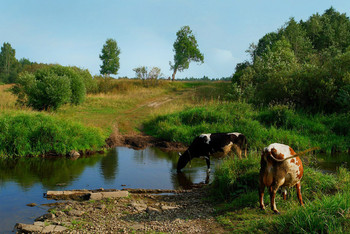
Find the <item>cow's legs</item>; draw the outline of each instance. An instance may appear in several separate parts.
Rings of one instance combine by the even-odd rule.
[[[284,182],[284,180],[282,181],[277,182],[277,180],[272,186],[271,185],[269,189],[270,193],[270,196],[271,208],[274,212],[275,214],[279,214],[279,210],[278,212],[276,205],[275,200],[276,193],[281,184],[285,183]]]
[[[233,144],[233,146],[232,146],[235,150],[236,154],[238,155],[239,159],[242,159],[242,155],[241,157],[242,152],[240,148],[237,144]]]
[[[282,195],[283,195],[283,199],[286,200],[287,194],[287,189],[285,188],[283,188]]]
[[[207,173],[210,173],[210,160],[209,156],[205,156],[205,158],[207,166]]]
[[[301,193],[301,188],[300,181],[296,184],[297,196],[300,203],[300,205],[304,206]]]
[[[264,194],[265,186],[263,182],[261,181],[260,180],[259,189],[259,196],[260,208],[264,210],[265,208],[264,201],[263,197],[264,199]]]

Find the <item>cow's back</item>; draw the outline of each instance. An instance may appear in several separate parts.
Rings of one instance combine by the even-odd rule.
[[[281,177],[284,177],[284,181],[283,186],[292,187],[298,182],[299,182],[303,175],[303,166],[301,161],[299,157],[288,159],[282,162],[277,162],[267,153],[262,160],[265,160],[266,166],[264,171],[265,175],[266,184],[271,184],[272,180],[275,181],[281,179]],[[271,153],[273,157],[279,160],[282,160],[296,154],[294,150],[290,147],[286,145],[282,144],[274,143],[265,148],[265,152]]]

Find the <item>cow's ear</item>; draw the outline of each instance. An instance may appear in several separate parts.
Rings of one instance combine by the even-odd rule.
[[[179,152],[178,153],[178,154],[181,158],[182,154]]]

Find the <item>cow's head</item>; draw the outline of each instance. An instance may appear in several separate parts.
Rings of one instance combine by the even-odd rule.
[[[180,172],[182,168],[184,168],[190,160],[190,156],[188,152],[189,151],[186,151],[182,154],[179,153],[179,159],[177,165],[177,172]]]

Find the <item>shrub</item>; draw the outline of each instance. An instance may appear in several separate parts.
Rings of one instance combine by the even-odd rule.
[[[73,122],[61,120],[44,114],[5,114],[0,116],[0,156],[25,156],[29,155],[34,156],[41,155],[45,155],[49,153],[62,154],[66,154],[72,150],[94,150],[99,149],[104,146],[105,142],[104,141],[105,138],[99,129],[91,127],[86,127],[81,124]]]
[[[39,110],[57,109],[62,105],[66,103],[71,103],[77,105],[83,102],[86,94],[85,85],[82,78],[73,68],[60,66],[61,65],[52,65],[43,68],[36,71],[34,75],[26,72],[19,77],[18,83],[13,89],[13,93],[17,95],[18,99],[18,103],[27,105]]]
[[[29,105],[38,110],[46,110],[51,109],[55,110],[64,104],[69,102],[72,95],[72,92],[70,88],[70,79],[66,76],[59,76],[55,74],[49,74],[36,81],[27,89],[28,101]]]
[[[84,83],[86,89],[86,93],[97,93],[98,89],[96,78],[95,80],[87,69],[83,69],[75,67],[73,67],[74,71],[81,77]]]

